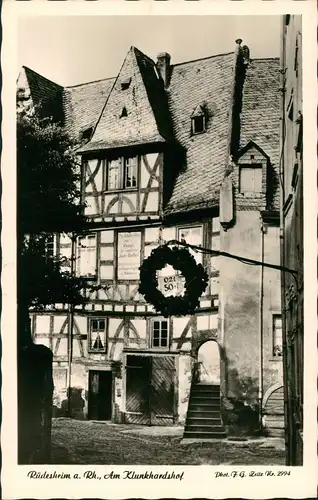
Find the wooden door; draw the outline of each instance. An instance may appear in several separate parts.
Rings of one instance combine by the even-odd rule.
[[[175,378],[175,360],[173,356],[137,356],[127,355],[126,376],[126,422],[148,425],[171,425],[174,421]]]
[[[88,418],[91,420],[111,420],[112,412],[112,371],[105,371],[91,370],[89,373],[89,386],[88,409]]]
[[[151,423],[153,425],[171,425],[174,421],[174,409],[175,387],[175,358],[172,356],[152,356],[151,385],[150,401]]]
[[[129,355],[127,357],[126,374],[126,422],[129,423],[150,424],[149,400],[150,392],[151,358],[147,356],[139,356]]]

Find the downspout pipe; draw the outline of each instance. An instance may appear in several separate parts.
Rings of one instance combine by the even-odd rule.
[[[259,391],[258,395],[259,405],[259,420],[260,430],[263,426],[262,418],[263,416],[263,354],[263,326],[264,304],[264,267],[265,266],[261,265],[260,274],[260,289],[259,312]],[[264,234],[266,229],[263,220],[261,220],[261,263],[264,264]]]
[[[72,369],[73,347],[73,340],[74,318],[74,304],[69,303],[68,308],[68,367],[67,378],[68,376],[67,385],[67,409],[68,417],[71,417],[71,410],[72,412],[71,403],[72,381]],[[75,274],[75,263],[76,255],[75,257],[76,245],[76,234],[72,232],[71,241],[71,276],[73,277]]]
[[[285,195],[284,182],[285,158],[285,138],[286,122],[285,124],[286,88],[285,82],[286,80],[286,52],[285,29],[285,24],[286,16],[282,16],[281,29],[281,34],[280,75],[280,90],[281,94],[280,99],[280,158],[279,168],[280,188],[280,265],[285,268],[285,235],[284,212]],[[287,338],[286,323],[286,311],[285,292],[286,288],[285,279],[285,273],[283,269],[281,272],[281,301],[282,317],[283,339],[283,370],[284,404],[285,438],[286,465],[291,465],[290,448],[290,434],[291,430],[290,423],[289,395],[288,386]]]

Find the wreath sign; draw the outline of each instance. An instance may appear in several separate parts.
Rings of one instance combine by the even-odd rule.
[[[148,258],[144,260],[140,268],[140,278],[139,293],[143,295],[146,301],[154,306],[155,310],[160,313],[165,317],[172,316],[182,316],[194,314],[195,309],[199,306],[199,299],[206,288],[208,283],[208,275],[201,264],[197,264],[194,258],[187,249],[175,247],[171,248],[166,245],[162,245],[153,250]],[[184,295],[180,296],[167,296],[166,298],[158,288],[157,272],[169,264],[176,270],[180,271],[185,279],[184,291]]]

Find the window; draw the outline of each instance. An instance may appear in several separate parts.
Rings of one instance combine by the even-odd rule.
[[[124,170],[125,174],[124,187],[126,189],[132,187],[136,187],[137,185],[137,158],[135,157],[133,158],[128,158],[124,159]]]
[[[121,90],[127,90],[129,88],[131,81],[131,77],[126,77],[128,78],[123,78],[121,82]]]
[[[240,193],[262,193],[262,165],[251,165],[249,166],[242,166],[240,169]]]
[[[91,137],[93,132],[93,127],[88,127],[90,128],[86,129],[82,132],[82,140],[86,140],[87,141],[92,138]]]
[[[138,157],[118,157],[120,158],[113,159],[106,162],[107,166],[107,183],[106,190],[116,190],[136,188],[137,186],[138,164]]]
[[[45,249],[45,254],[46,258],[53,258],[56,254],[56,239],[54,234],[51,234],[46,236],[44,241]]]
[[[78,243],[78,258],[79,274],[82,276],[96,276],[96,266],[97,268],[96,259],[96,234],[88,235],[84,237],[80,237]]]
[[[273,315],[273,356],[276,357],[282,357],[283,352],[282,337],[282,319],[281,315]]]
[[[152,323],[152,343],[151,347],[156,348],[163,348],[168,349],[169,345],[169,335],[168,320],[154,320]]]
[[[126,107],[123,107],[120,117],[121,118],[126,117],[128,116]]]
[[[89,325],[89,346],[88,344],[89,351],[96,352],[106,352],[107,348],[106,335],[106,319],[102,318],[91,318]]]
[[[193,133],[196,134],[204,132],[205,128],[205,124],[204,123],[205,121],[204,116],[193,117]]]
[[[108,162],[107,181],[107,190],[121,189],[120,179],[121,169],[121,158],[119,158]]]
[[[191,116],[191,126],[192,134],[199,134],[204,132],[206,128],[206,118],[205,113],[203,107],[199,105],[199,106],[196,107]]]

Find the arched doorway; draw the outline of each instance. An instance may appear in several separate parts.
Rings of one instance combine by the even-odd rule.
[[[201,345],[198,350],[199,377],[199,383],[220,384],[220,356],[219,347],[217,342],[212,340],[208,340]]]

